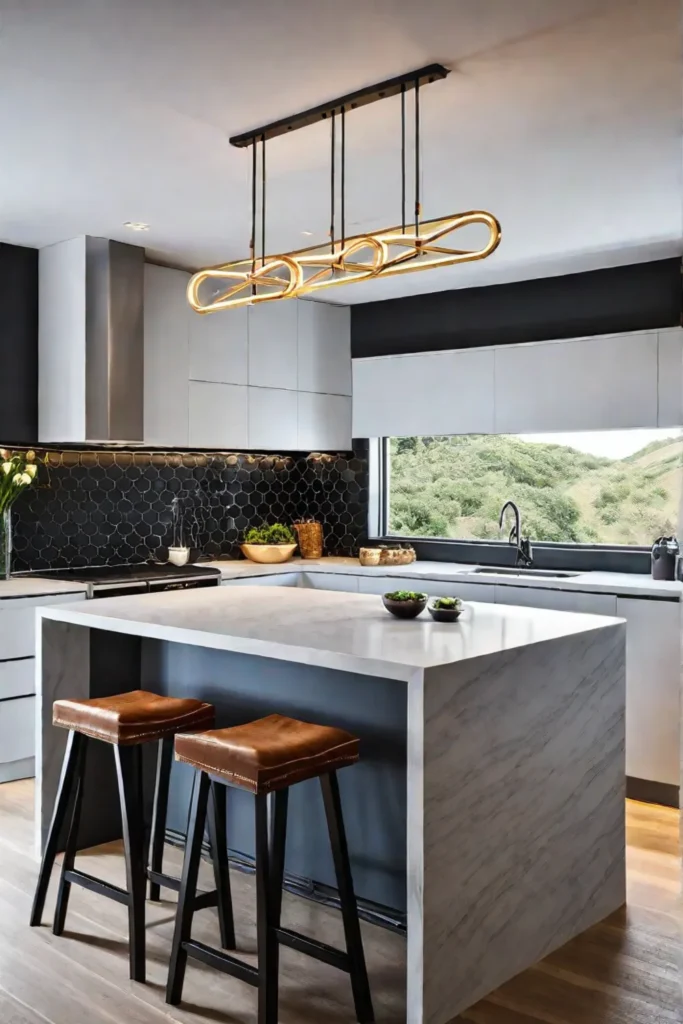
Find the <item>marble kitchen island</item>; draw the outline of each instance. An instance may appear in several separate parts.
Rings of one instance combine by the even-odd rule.
[[[37,825],[43,837],[51,814],[66,734],[50,725],[53,699],[102,696],[139,686],[166,694],[200,696],[216,705],[218,725],[236,724],[274,711],[347,728],[361,737],[361,763],[340,774],[356,887],[360,898],[405,914],[407,924],[406,1024],[442,1024],[625,903],[624,767],[625,631],[621,619],[471,602],[458,625],[392,619],[377,596],[244,586],[115,598],[40,609],[37,672],[38,694]],[[321,815],[310,783],[294,790],[286,873],[327,885],[331,879]],[[115,838],[118,827],[111,757],[101,748],[88,766],[98,785],[86,788],[81,846]],[[250,809],[231,795],[228,842],[231,849],[250,856]],[[176,773],[170,828],[181,832],[187,808],[188,774]]]

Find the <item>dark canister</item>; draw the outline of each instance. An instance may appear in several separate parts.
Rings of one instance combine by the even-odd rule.
[[[658,538],[653,545],[651,555],[651,574],[653,579],[674,581],[676,573],[676,561],[679,554],[679,545],[677,540],[674,536]]]

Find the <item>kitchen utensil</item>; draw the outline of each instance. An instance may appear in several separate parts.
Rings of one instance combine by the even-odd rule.
[[[660,580],[674,580],[676,576],[676,561],[680,551],[676,537],[660,537],[654,542],[651,553],[651,574],[653,579]]]

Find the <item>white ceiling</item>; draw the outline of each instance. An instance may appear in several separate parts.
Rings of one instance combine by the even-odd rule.
[[[430,218],[479,207],[497,214],[503,226],[503,243],[489,261],[348,287],[320,297],[353,302],[620,264],[680,253],[683,229],[681,138],[681,47],[677,0],[270,0],[0,0],[0,239],[38,247],[84,233],[146,244],[151,258],[193,268],[246,255],[249,233],[249,152],[229,146],[228,136],[435,60],[452,68],[452,75],[422,91],[424,217]],[[320,124],[272,141],[268,146],[269,250],[278,252],[324,239],[329,221],[328,125]],[[389,100],[357,111],[347,117],[347,218],[353,231],[394,225],[399,219],[399,101]],[[121,226],[128,220],[149,222],[150,233],[136,236]]]

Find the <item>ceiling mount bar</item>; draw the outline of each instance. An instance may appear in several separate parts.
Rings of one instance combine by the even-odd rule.
[[[451,71],[441,64],[432,64],[424,67],[362,89],[293,115],[229,138],[230,143],[239,148],[245,148],[253,144],[258,139],[265,141],[291,132],[329,118],[335,110],[342,108],[349,111],[401,93],[445,78]]]

